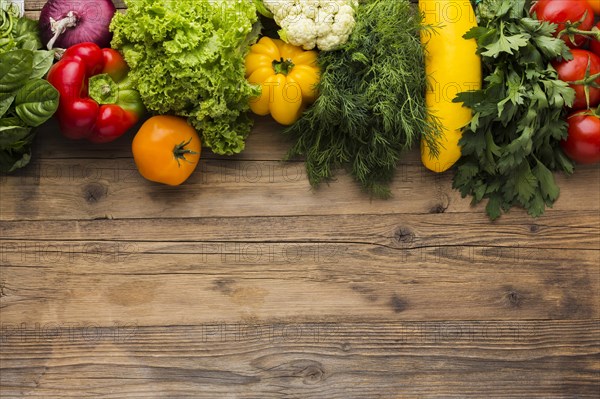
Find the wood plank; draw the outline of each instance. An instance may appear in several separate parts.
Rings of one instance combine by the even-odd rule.
[[[459,193],[451,188],[451,176],[428,173],[421,165],[400,165],[396,179],[392,186],[393,200],[372,199],[359,188],[346,173],[340,172],[337,180],[312,191],[306,177],[304,164],[300,162],[283,163],[270,161],[260,162],[220,160],[202,160],[195,174],[181,187],[167,187],[148,182],[140,177],[132,159],[61,160],[36,158],[27,168],[12,175],[0,177],[0,220],[45,220],[111,218],[143,218],[155,215],[162,217],[199,217],[266,216],[356,214],[483,212],[483,205],[472,209],[469,199],[462,199]],[[581,167],[575,176],[568,178],[559,175],[557,180],[562,190],[561,197],[554,206],[556,210],[576,210],[587,211],[600,209],[600,167]],[[529,219],[522,210],[513,211]]]
[[[40,20],[39,19],[41,12],[40,10],[34,10],[36,11],[29,10],[25,10],[25,16],[32,19],[36,20]]]
[[[4,240],[27,241],[39,240],[42,246],[45,242],[60,240],[64,242],[81,241],[92,238],[96,241],[133,242],[143,237],[144,242],[178,242],[199,243],[222,242],[273,243],[344,243],[367,244],[405,250],[433,247],[480,247],[506,249],[530,248],[576,249],[600,250],[600,215],[593,211],[553,211],[551,217],[536,221],[511,212],[492,224],[483,213],[468,215],[451,213],[415,215],[386,214],[378,215],[340,215],[281,217],[216,218],[212,217],[160,219],[159,226],[154,219],[120,219],[45,221],[4,221],[0,226],[0,235]]]
[[[600,306],[596,298],[600,289],[600,250],[585,250],[466,247],[426,247],[405,250],[364,244],[338,243],[154,242],[72,241],[68,242],[5,241],[3,245],[1,277],[4,293],[0,301],[3,321],[8,322],[72,322],[88,315],[92,307],[98,322],[111,323],[115,316],[136,320],[140,325],[205,323],[216,315],[228,321],[247,316],[261,320],[271,317],[296,317],[303,320],[328,319],[339,321],[402,319],[434,320],[447,319],[570,319],[600,317]]]
[[[265,322],[242,320],[230,324],[217,322],[193,326],[140,327],[125,320],[103,328],[89,319],[76,325],[54,324],[6,326],[0,351],[3,361],[0,393],[3,398],[88,398],[233,398],[292,398],[339,399],[437,397],[568,398],[597,398],[598,384],[599,325],[596,321],[435,322],[341,323],[301,323],[292,318]]]

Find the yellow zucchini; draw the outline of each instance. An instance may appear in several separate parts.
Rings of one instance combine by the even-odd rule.
[[[421,39],[426,47],[426,70],[429,86],[426,95],[426,102],[429,114],[439,119],[445,131],[439,141],[440,149],[438,157],[432,156],[429,146],[425,142],[421,143],[422,162],[427,168],[435,172],[443,172],[452,167],[461,156],[461,151],[458,143],[462,135],[462,128],[472,119],[472,111],[461,104],[451,102],[458,92],[481,89],[482,70],[480,57],[476,54],[477,46],[475,40],[465,40],[462,36],[473,27],[477,26],[476,18],[469,0],[419,0],[419,7],[424,16],[424,24],[434,26],[435,32],[424,30]]]

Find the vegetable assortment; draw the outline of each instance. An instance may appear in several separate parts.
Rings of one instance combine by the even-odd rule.
[[[568,34],[568,27],[571,25],[577,29],[586,31],[592,28],[594,21],[594,12],[591,5],[586,1],[558,0],[539,0],[532,6],[531,11],[538,19],[552,23],[557,25],[554,35],[559,36],[564,40],[569,47],[575,48],[583,46],[587,42],[587,37],[577,34]]]
[[[562,60],[556,60],[553,64],[557,71],[559,78],[569,84],[575,93],[574,103],[566,108],[569,114],[565,119],[568,126],[568,136],[561,141],[561,146],[568,157],[579,164],[600,163],[600,21],[593,27],[594,14],[600,7],[600,1],[595,0],[586,1],[571,1],[537,2],[532,8],[534,15],[543,20],[548,20],[558,25],[555,35],[562,37],[571,48],[575,44],[580,47],[572,49],[568,57]],[[597,20],[600,15],[595,15]]]
[[[204,144],[218,154],[230,155],[241,152],[245,147],[245,140],[252,128],[252,121],[248,114],[250,98],[255,97],[260,91],[245,80],[245,57],[250,47],[258,38],[259,26],[255,24],[258,18],[255,6],[248,0],[231,0],[221,1],[203,0],[185,1],[183,5],[180,0],[127,0],[128,11],[124,14],[117,14],[110,25],[114,35],[112,46],[122,52],[131,69],[130,76],[148,110],[160,114],[172,114],[184,117],[201,133]]]
[[[133,158],[141,175],[151,181],[174,186],[184,183],[198,167],[202,144],[217,154],[232,155],[243,151],[253,125],[252,113],[273,118],[293,142],[287,157],[305,156],[308,179],[314,187],[335,177],[336,169],[346,167],[363,190],[378,197],[391,197],[390,185],[403,152],[420,144],[423,166],[436,173],[454,168],[453,187],[476,203],[487,201],[486,211],[492,220],[518,205],[536,218],[560,196],[553,172],[573,173],[575,164],[600,163],[600,5],[599,0],[477,0],[475,11],[468,2],[448,0],[420,0],[418,8],[408,0],[313,0],[125,0],[127,11],[118,14],[111,0],[47,0],[38,22],[22,17],[4,0],[0,2],[0,172],[10,172],[29,163],[34,129],[55,114],[64,137],[104,143],[120,138],[149,111],[151,117],[142,125],[132,141]]]
[[[26,166],[31,158],[31,145],[35,136],[34,128],[39,126],[49,119],[57,110],[60,94],[43,78],[52,65],[54,52],[39,50],[42,48],[36,22],[26,18],[19,17],[19,10],[2,0],[0,4],[0,69],[1,73],[0,78],[0,172],[7,173]]]

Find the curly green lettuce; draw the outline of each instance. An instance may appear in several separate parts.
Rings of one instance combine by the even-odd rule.
[[[252,121],[248,115],[250,98],[259,94],[258,89],[246,82],[244,60],[251,44],[258,38],[257,12],[253,2],[246,0],[126,0],[127,13],[116,15],[111,24],[113,35],[112,47],[122,51],[131,69],[130,76],[137,87],[147,108],[155,113],[180,115],[187,118],[203,137],[203,144],[217,154],[230,155],[243,151],[246,139],[252,127]]]

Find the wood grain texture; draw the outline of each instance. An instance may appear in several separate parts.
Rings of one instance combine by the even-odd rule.
[[[308,185],[304,164],[298,161],[284,163],[279,160],[285,151],[285,143],[277,140],[269,145],[270,130],[259,120],[245,158],[229,159],[209,155],[201,161],[197,171],[185,184],[185,189],[159,186],[140,178],[130,154],[129,141],[125,138],[107,147],[99,147],[82,158],[74,144],[61,137],[59,131],[44,130],[34,152],[34,159],[29,167],[9,177],[1,177],[0,195],[6,198],[0,211],[0,220],[47,220],[113,218],[141,218],[157,214],[165,218],[264,216],[366,214],[421,214],[483,212],[483,206],[471,207],[470,202],[451,187],[451,172],[438,175],[429,172],[420,165],[417,152],[409,153],[399,167],[395,181],[392,186],[393,200],[389,201],[369,198],[342,169],[335,180],[314,190]],[[596,166],[579,167],[576,177],[557,176],[563,193],[552,211],[587,211],[595,209],[600,201],[600,169]],[[513,209],[513,213],[529,220],[523,210]],[[131,202],[144,203],[144,207],[131,207]],[[271,157],[267,157],[268,148],[276,148]]]
[[[100,328],[88,322],[77,325],[17,326],[6,336],[7,345],[2,346],[4,369],[1,377],[3,398],[79,398],[85,396],[100,398],[304,398],[333,399],[452,397],[459,398],[472,397],[523,398],[597,398],[599,324],[588,321],[527,321],[507,323],[462,321],[458,322],[316,323],[299,323],[293,320],[262,322],[247,321],[233,324],[215,322],[197,326],[139,327],[125,321],[107,328]]]
[[[506,257],[498,257],[498,249],[480,248],[473,250],[438,248],[403,253],[389,249],[347,244],[274,244],[212,243],[208,244],[73,242],[68,244],[24,242],[21,247],[9,241],[4,247],[14,247],[18,251],[3,253],[8,264],[3,269],[4,294],[2,304],[3,321],[19,323],[27,313],[33,320],[45,323],[55,321],[74,322],[86,316],[94,303],[102,305],[94,309],[95,318],[103,325],[109,325],[115,315],[136,319],[141,325],[172,324],[195,324],[210,321],[216,311],[224,321],[234,321],[244,317],[263,319],[296,316],[301,320],[333,319],[337,321],[420,320],[448,320],[575,319],[598,318],[600,310],[594,294],[600,290],[597,274],[599,260],[595,252],[578,250],[504,250]]]
[[[393,186],[394,200],[373,200],[359,190],[346,173],[315,191],[307,183],[302,161],[280,162],[290,144],[273,121],[260,117],[243,153],[229,159],[205,152],[199,169],[185,186],[171,189],[146,182],[137,173],[130,152],[131,133],[114,143],[99,145],[65,140],[52,121],[39,130],[30,166],[10,176],[0,176],[0,398],[9,398],[397,399],[404,398],[598,398],[600,390],[600,167],[581,167],[573,177],[558,176],[562,198],[542,217],[534,220],[517,208],[491,224],[481,206],[473,207],[451,188],[451,172],[435,176],[421,167],[417,150],[405,155]],[[26,1],[28,15],[37,16],[45,1]]]

